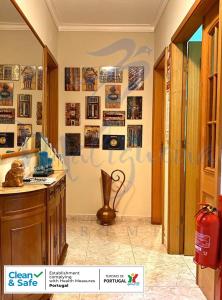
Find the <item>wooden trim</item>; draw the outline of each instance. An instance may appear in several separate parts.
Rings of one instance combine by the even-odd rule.
[[[165,58],[166,50],[166,48],[165,48],[157,59],[154,65],[154,70],[162,68],[160,66],[162,62]]]
[[[151,224],[163,224],[163,199],[164,191],[163,168],[163,162],[162,151],[163,147],[164,127],[164,119],[165,87],[165,75],[164,71],[165,65],[165,50],[163,56],[162,54],[161,59],[158,59],[155,65],[153,73],[154,80],[153,81],[153,97],[152,132],[152,186],[151,209]]]
[[[53,68],[57,68],[58,66],[58,64],[54,56],[50,50],[47,46],[44,46],[45,51],[47,52],[48,58],[48,67]]]
[[[44,136],[47,136],[50,142],[58,150],[58,64],[54,57],[46,45],[43,49],[43,53],[44,59],[43,58],[44,80],[44,87],[43,96],[44,100],[43,109],[43,132]]]
[[[66,243],[63,248],[62,253],[59,260],[58,265],[63,265],[66,257],[67,255],[67,253],[69,245]]]
[[[182,43],[188,40],[198,28],[198,27],[202,25],[203,19],[203,18],[211,8],[218,0],[196,0],[195,2],[189,11],[176,31],[172,37],[171,41],[174,43]]]
[[[47,77],[48,70],[47,72],[48,66],[48,48],[46,45],[43,49],[43,75],[44,73],[43,80],[43,96],[44,102],[43,100],[42,115],[42,127],[43,135],[48,137],[47,134],[47,127],[48,129],[47,121],[48,105],[47,86],[48,82]]]
[[[9,158],[22,156],[27,155],[34,154],[32,153],[37,153],[40,151],[37,149],[33,149],[31,150],[24,150],[15,152],[2,154],[0,155],[0,159],[3,159],[1,160]]]
[[[182,150],[181,140],[182,120],[182,112],[183,90],[183,44],[171,44],[171,80],[170,113],[170,126],[169,149],[169,183],[168,216],[168,253],[173,254],[180,254],[181,252],[181,181],[181,163],[183,159]]]
[[[42,40],[37,33],[34,28],[29,21],[23,12],[20,8],[18,4],[17,4],[15,0],[10,0],[11,2],[14,6],[25,22],[33,33],[42,46],[43,47],[45,47],[45,45]]]
[[[199,198],[200,184],[200,135],[201,131],[200,122],[200,86],[201,42],[188,42],[189,51],[187,69],[187,92],[188,98],[186,95],[187,107],[186,145],[185,158],[186,162],[185,187],[184,193],[185,197],[184,206],[185,206],[184,221],[184,255],[194,255],[195,224],[195,220],[194,216],[199,209],[200,196]]]
[[[183,53],[182,84],[182,94],[181,115],[181,154],[180,175],[180,216],[181,220],[185,220],[185,202],[186,180],[186,176],[184,170],[186,166],[185,160],[183,159],[185,156],[186,152],[185,148],[186,148],[185,142],[186,143],[186,109],[187,87],[187,82],[188,78],[187,69],[188,65],[187,54],[187,44],[186,42],[180,45],[183,47]],[[184,253],[184,242],[185,226],[185,222],[181,222],[179,240],[179,253]]]
[[[220,0],[219,9],[219,21],[218,42],[218,63],[217,61],[218,69],[218,75],[217,96],[217,112],[221,112],[222,104],[222,1]],[[215,163],[217,166],[217,184],[216,189],[217,195],[221,195],[221,173],[222,169],[221,164],[221,155],[220,155],[222,147],[222,113],[218,113],[217,118],[217,129],[218,127],[216,138],[216,154]],[[217,299],[221,299],[222,297],[222,284],[221,273],[219,269],[216,273],[215,294],[215,298]],[[221,216],[222,214],[222,207],[219,199],[217,199],[217,206],[220,213]]]

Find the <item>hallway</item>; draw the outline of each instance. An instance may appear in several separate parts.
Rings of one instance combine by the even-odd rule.
[[[139,220],[127,219],[118,220],[114,226],[108,227],[103,227],[99,225],[94,221],[84,221],[68,218],[67,227],[67,241],[69,245],[68,252],[65,263],[67,265],[127,265],[131,264],[144,265],[145,269],[145,291],[144,295],[132,294],[124,294],[88,295],[84,294],[78,295],[55,295],[52,300],[85,300],[89,299],[102,300],[140,300],[144,299],[153,300],[168,299],[172,300],[199,299],[206,299],[195,283],[195,267],[191,257],[187,257],[175,255],[167,255],[165,248],[161,243],[161,226],[155,226],[145,222],[143,219]]]

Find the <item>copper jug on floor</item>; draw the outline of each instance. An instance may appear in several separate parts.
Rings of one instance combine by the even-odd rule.
[[[116,170],[111,173],[111,176],[108,174],[103,170],[101,170],[102,181],[103,193],[104,206],[100,209],[98,210],[97,214],[97,218],[101,225],[111,225],[114,223],[116,216],[115,204],[117,196],[123,185],[125,181],[125,176],[124,172],[120,170]],[[123,180],[120,186],[117,191],[113,201],[113,206],[111,209],[110,204],[110,198],[112,186],[112,181],[116,182],[120,181],[120,177],[117,173],[121,173],[123,176]]]

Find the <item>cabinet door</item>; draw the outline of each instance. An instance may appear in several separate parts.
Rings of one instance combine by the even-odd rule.
[[[61,189],[60,182],[56,187],[55,211],[55,217],[56,221],[55,228],[55,238],[54,236],[55,242],[54,246],[55,248],[55,252],[56,260],[55,262],[57,265],[60,259],[60,224],[60,207],[61,199],[60,192],[61,194]]]
[[[66,242],[66,191],[65,180],[65,176],[62,180],[61,184],[60,201],[60,254],[61,256],[64,249]]]
[[[55,187],[52,187],[49,191],[48,201],[47,206],[48,211],[47,215],[48,237],[48,263],[51,265],[55,265],[58,263],[59,259],[60,252],[59,249],[59,219],[60,213],[59,215],[60,197],[60,188],[58,183]]]
[[[52,265],[55,264],[55,249],[54,244],[55,246],[55,234],[56,230],[55,225],[56,225],[55,206],[55,192],[54,188],[53,188],[49,190],[49,193],[47,207],[47,216],[48,240],[48,264]]]
[[[2,265],[42,265],[46,263],[46,255],[45,234],[46,228],[45,219],[45,207],[33,209],[28,212],[22,212],[10,215],[4,216],[1,219],[1,237]],[[15,300],[22,299],[20,300],[28,299],[32,300],[39,299],[41,295],[4,295],[3,298],[5,300]]]

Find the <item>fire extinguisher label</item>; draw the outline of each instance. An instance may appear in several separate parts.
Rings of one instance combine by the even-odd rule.
[[[201,233],[197,232],[196,233],[196,239],[195,243],[196,249],[201,248],[199,249],[204,248],[210,248],[210,237],[209,235],[205,235]]]
[[[201,252],[201,247],[200,247],[196,245],[195,244],[195,249],[200,252]]]

